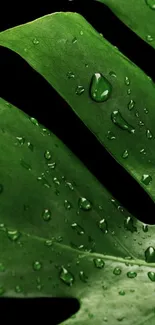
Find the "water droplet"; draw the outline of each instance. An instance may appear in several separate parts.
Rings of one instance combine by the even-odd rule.
[[[34,45],[38,45],[39,44],[39,40],[36,38],[34,38],[32,42],[33,42]]]
[[[3,264],[1,262],[0,265],[0,272],[4,272],[5,270],[5,268]]]
[[[30,121],[35,125],[38,126],[39,124],[37,120],[38,119],[33,118],[35,117],[30,117]]]
[[[0,296],[2,296],[5,292],[5,291],[4,287],[0,286]]]
[[[149,185],[151,183],[152,179],[152,177],[150,175],[146,174],[144,174],[141,179],[141,180],[145,185]]]
[[[85,66],[87,69],[89,65],[87,64],[85,64]]]
[[[144,148],[143,147],[140,151],[140,153],[146,154],[146,152]]]
[[[86,198],[82,197],[81,197],[78,202],[79,208],[85,211],[88,211],[92,209],[92,205]]]
[[[127,217],[124,222],[124,225],[125,229],[126,229],[132,232],[133,234],[133,232],[137,232],[137,228],[134,226],[134,222],[132,217]]]
[[[45,246],[51,247],[53,244],[53,240],[45,240]]]
[[[109,74],[110,76],[116,78],[117,76],[115,72],[114,71],[110,71]]]
[[[88,279],[88,276],[83,272],[85,271],[81,271],[80,270],[79,275],[81,281],[86,283]]]
[[[72,206],[70,202],[67,200],[64,201],[64,206],[66,210],[70,210]]]
[[[67,72],[67,75],[68,79],[72,79],[76,77],[75,76],[73,72],[72,71],[68,71],[70,72]]]
[[[119,295],[124,296],[125,295],[125,291],[124,290],[120,290],[119,293]]]
[[[107,137],[109,140],[113,140],[116,139],[116,138],[113,132],[109,131],[108,132]]]
[[[51,152],[48,150],[47,149],[44,153],[44,155],[45,159],[50,160],[51,158]]]
[[[155,272],[148,272],[148,276],[151,281],[155,282]]]
[[[42,217],[44,221],[50,221],[51,219],[51,211],[49,209],[45,209],[42,214]]]
[[[127,94],[130,95],[131,93],[131,89],[129,89],[131,88],[127,89]]]
[[[143,121],[139,121],[139,125],[142,126],[144,126],[144,122]]]
[[[56,185],[60,185],[60,182],[56,176],[55,178],[54,176],[53,181]]]
[[[18,240],[21,235],[21,233],[17,230],[7,230],[7,235],[10,240],[15,242],[16,241]]]
[[[127,277],[130,278],[135,278],[137,275],[137,273],[132,271],[128,271],[130,272],[127,272]]]
[[[143,224],[142,229],[144,232],[148,232],[148,225],[147,224]]]
[[[102,232],[106,234],[108,231],[108,225],[106,220],[104,219],[103,219],[99,221],[98,225],[99,227],[102,231]]]
[[[124,119],[119,111],[113,111],[111,115],[112,122],[122,129],[125,130],[126,130],[131,133],[134,133],[135,132],[134,128],[130,125],[129,125],[127,121],[124,120],[126,119]]]
[[[25,143],[25,138],[23,137],[16,137],[16,139],[17,139],[19,144],[22,145]]]
[[[76,90],[76,94],[79,95],[83,94],[85,90],[84,87],[79,85],[80,86],[77,86]]]
[[[144,109],[145,114],[149,114],[147,113],[149,112],[147,108],[144,108]]]
[[[147,248],[145,252],[145,261],[148,263],[155,263],[155,251],[154,247],[151,246]]]
[[[120,275],[122,271],[121,270],[119,267],[117,267],[113,270],[113,274],[116,275]]]
[[[147,36],[146,34],[146,39],[148,42],[152,42],[153,41],[153,37],[152,36],[148,34]]]
[[[69,182],[65,180],[65,185],[69,187],[70,190],[74,190],[74,188],[71,182]]]
[[[122,155],[122,158],[126,159],[126,157],[127,159],[129,155],[128,150],[125,150]]]
[[[30,150],[33,151],[34,147],[32,143],[28,142],[27,141],[27,145]]]
[[[112,89],[112,87],[108,80],[101,74],[99,73],[95,73],[92,78],[90,86],[90,94],[92,99],[97,102],[101,102],[105,101],[110,97]]]
[[[74,230],[76,230],[77,234],[79,235],[83,235],[85,233],[83,228],[79,225],[76,223],[74,223],[71,225]]]
[[[72,39],[72,43],[75,44],[77,42],[77,38],[75,37]]]
[[[146,4],[150,7],[148,8],[155,10],[155,0],[145,0]]]
[[[41,270],[42,266],[42,263],[40,261],[36,261],[34,262],[33,263],[33,269],[34,271],[38,271]]]
[[[100,258],[96,258],[93,260],[94,262],[95,267],[100,269],[104,268],[105,264],[104,260]]]
[[[153,136],[150,130],[148,128],[146,131],[146,136],[148,139],[152,139],[153,137]]]
[[[80,33],[81,37],[83,35],[83,31],[81,29]]]
[[[73,276],[66,268],[62,267],[62,269],[60,273],[60,278],[63,282],[69,286],[73,286],[72,285],[74,281],[74,277]]]
[[[128,104],[128,109],[131,110],[135,107],[135,101],[131,99]]]
[[[126,75],[125,79],[125,83],[128,87],[130,85],[130,81],[128,77]]]
[[[18,285],[15,287],[15,292],[17,293],[21,293],[22,291],[21,287]]]
[[[139,112],[137,111],[136,110],[135,115],[138,119],[139,115]]]
[[[21,158],[20,162],[21,166],[30,171],[31,170],[31,166],[23,160]]]

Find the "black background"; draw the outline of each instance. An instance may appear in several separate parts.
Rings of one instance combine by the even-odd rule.
[[[1,81],[0,96],[13,104],[28,114],[34,117],[53,132],[80,158],[87,167],[98,179],[113,195],[124,206],[140,220],[146,223],[155,224],[155,209],[154,204],[148,196],[132,178],[119,166],[102,146],[98,143],[96,139],[71,110],[70,108],[49,84],[22,59],[12,52],[7,49],[0,47],[0,75]],[[25,2],[9,4],[9,8],[0,7],[0,31],[31,21],[44,15],[58,11],[70,11],[77,12],[84,16],[93,27],[99,32],[142,69],[155,81],[155,63],[154,65],[155,52],[149,45],[144,42],[130,30],[106,7],[102,4],[92,0],[87,1],[76,0],[70,1],[66,0],[60,1],[55,1],[42,1],[33,6]],[[76,302],[65,302],[61,303],[53,300],[53,304],[59,303],[62,319],[67,317],[66,310],[74,311],[78,308]],[[45,304],[47,304],[51,314],[51,324],[57,324],[60,313],[56,314],[51,312],[49,305],[46,300]],[[33,316],[37,317],[37,306],[38,302],[32,303],[34,311],[36,307],[36,316],[33,311]],[[28,309],[31,309],[29,304]]]

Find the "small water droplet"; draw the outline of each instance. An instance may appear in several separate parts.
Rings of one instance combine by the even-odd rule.
[[[78,202],[79,208],[85,211],[88,211],[92,209],[92,205],[89,200],[83,197],[81,197]]]
[[[30,121],[35,125],[38,126],[39,124],[37,120],[38,119],[33,118],[35,117],[30,117]]]
[[[39,44],[39,40],[36,38],[35,37],[32,41],[34,45],[38,45]]]
[[[53,244],[53,240],[45,240],[45,246],[51,247]]]
[[[99,73],[95,73],[92,78],[90,86],[90,95],[93,100],[97,102],[101,102],[106,101],[110,97],[112,89],[112,87],[108,80],[101,74]]]
[[[83,31],[81,29],[80,33],[81,37],[83,35]]]
[[[148,225],[147,224],[143,224],[142,229],[144,232],[148,232]]]
[[[109,131],[108,132],[107,137],[109,140],[113,140],[116,139],[116,138],[113,132]]]
[[[65,185],[69,187],[70,190],[74,190],[74,188],[71,182],[65,180]]]
[[[108,225],[106,219],[103,219],[99,221],[98,225],[99,227],[102,231],[102,232],[106,234],[108,231]]]
[[[126,159],[126,157],[127,159],[129,155],[128,150],[125,150],[122,155],[122,158]]]
[[[67,200],[64,201],[64,206],[66,210],[70,210],[72,206],[70,202]]]
[[[142,126],[144,126],[144,122],[143,121],[139,121],[139,125]]]
[[[152,133],[148,128],[146,131],[146,136],[148,139],[152,139],[153,137]]]
[[[147,36],[146,34],[146,39],[148,42],[152,42],[153,41],[153,37],[152,36],[148,34]]]
[[[115,267],[117,268],[114,268],[113,273],[115,275],[120,275],[122,271],[121,270],[119,267]]]
[[[81,271],[80,270],[79,275],[81,281],[86,283],[88,279],[88,276],[83,272],[85,271]]]
[[[138,119],[139,115],[139,112],[137,111],[136,110],[135,115]]]
[[[124,225],[125,229],[126,229],[132,232],[133,234],[133,232],[137,232],[137,228],[134,226],[134,222],[132,216],[131,218],[130,216],[126,218],[124,222]]]
[[[36,271],[37,271],[41,270],[42,266],[42,263],[39,261],[34,261],[32,267],[33,265],[33,270]]]
[[[145,185],[150,185],[151,181],[152,181],[152,177],[151,176],[147,174],[143,174],[141,180]]]
[[[110,71],[109,74],[110,76],[116,78],[117,76],[115,72],[114,71]]]
[[[113,111],[111,115],[112,122],[122,129],[125,130],[126,130],[130,133],[134,133],[135,131],[135,129],[130,125],[129,125],[127,121],[124,120],[126,119],[124,119],[119,111]]]
[[[150,272],[152,271],[148,272],[148,276],[151,281],[155,282],[155,272]]]
[[[75,44],[77,42],[77,38],[75,37],[72,39],[72,43]]]
[[[79,85],[78,87],[77,85],[76,92],[77,95],[82,95],[83,94],[85,90],[83,86]]]
[[[129,271],[128,273],[127,271],[127,277],[130,278],[135,278],[137,275],[137,273],[133,271]]]
[[[87,64],[85,64],[85,66],[87,69],[89,65]]]
[[[22,145],[25,143],[25,138],[23,137],[19,137],[21,136],[15,138],[17,139],[19,144]]]
[[[67,75],[68,79],[72,79],[76,77],[75,76],[73,72],[72,71],[68,71],[70,72],[67,72]]]
[[[21,293],[22,291],[22,289],[18,284],[15,288],[15,292],[17,293]]]
[[[149,114],[147,113],[149,112],[147,108],[144,108],[144,109],[145,114]]]
[[[155,10],[155,0],[145,0],[146,4],[150,7],[148,8]]]
[[[55,178],[54,176],[53,181],[56,185],[60,185],[60,182],[56,176]]]
[[[131,88],[127,89],[127,94],[130,95],[131,93],[131,89],[129,89]]]
[[[7,230],[7,235],[10,240],[15,242],[16,241],[20,238],[21,234],[18,230]]]
[[[155,261],[155,251],[154,247],[151,246],[147,248],[145,252],[145,261],[148,263],[154,263]]]
[[[100,269],[104,268],[105,264],[104,260],[100,258],[96,258],[93,260],[94,262],[95,267]]]
[[[51,219],[51,211],[49,209],[45,209],[42,214],[42,217],[44,221],[50,221]]]
[[[130,81],[128,77],[126,75],[125,79],[125,83],[128,87],[130,85]]]
[[[44,155],[45,159],[50,160],[51,158],[51,152],[48,150],[47,149],[44,153]]]
[[[131,111],[135,106],[135,101],[131,99],[128,104],[128,109]]]
[[[77,234],[79,235],[83,235],[85,233],[83,228],[79,225],[77,223],[73,223],[71,226],[75,231],[76,229]]]
[[[26,169],[30,171],[31,170],[31,166],[22,159],[20,161],[21,166]]]
[[[73,286],[72,285],[74,281],[74,277],[73,276],[66,268],[62,267],[61,270],[60,274],[60,278],[63,282],[69,286]]]
[[[32,143],[28,142],[27,143],[28,148],[32,151],[34,150],[34,147]]]
[[[120,290],[119,293],[119,295],[124,296],[125,295],[125,291],[124,290]]]
[[[146,152],[144,148],[143,147],[140,151],[140,153],[146,154]]]

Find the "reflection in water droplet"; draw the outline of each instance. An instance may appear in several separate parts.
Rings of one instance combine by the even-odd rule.
[[[85,90],[84,87],[79,85],[78,87],[77,85],[76,92],[77,95],[82,95],[83,94]]]
[[[125,229],[126,229],[132,232],[133,234],[133,232],[137,232],[137,227],[134,226],[134,222],[132,216],[131,218],[130,216],[126,218],[124,222],[124,225]]]
[[[30,121],[35,125],[38,126],[39,124],[37,120],[38,119],[33,118],[35,117],[30,117]]]
[[[49,209],[45,209],[42,214],[42,217],[44,221],[50,221],[51,219],[51,211]]]
[[[77,234],[79,235],[83,235],[85,233],[83,228],[79,225],[76,223],[74,223],[71,225],[74,230],[76,230]]]
[[[32,266],[34,271],[37,271],[41,270],[42,266],[42,263],[39,261],[34,261]]]
[[[131,99],[128,104],[128,109],[131,110],[135,107],[135,101]]]
[[[148,128],[146,131],[146,136],[148,139],[152,139],[153,137],[152,133]]]
[[[122,158],[126,159],[126,157],[127,159],[129,155],[128,150],[125,150],[122,155]]]
[[[81,197],[78,202],[79,208],[85,211],[88,211],[92,209],[92,205],[89,200],[83,197]]]
[[[79,275],[81,281],[86,283],[88,279],[88,276],[83,272],[85,271],[81,271],[80,270]]]
[[[147,248],[145,252],[145,261],[148,263],[154,263],[155,261],[155,251],[154,247],[151,246]]]
[[[108,80],[101,74],[99,73],[95,73],[92,78],[90,86],[90,95],[93,100],[97,102],[101,102],[105,101],[110,97],[112,89],[112,87]]]
[[[128,123],[122,116],[120,112],[117,110],[118,111],[113,111],[111,115],[112,122],[122,129],[122,130],[126,130],[130,133],[134,133],[135,131],[135,129],[129,124]]]
[[[94,262],[95,267],[100,269],[104,268],[105,264],[104,260],[100,258],[96,258],[93,260]]]
[[[155,0],[145,0],[146,4],[150,7],[148,8],[155,10]]]
[[[116,139],[116,138],[113,132],[109,131],[108,132],[107,137],[109,140],[113,140]]]
[[[125,79],[125,83],[128,87],[130,85],[130,81],[128,77],[126,75]]]
[[[148,276],[151,281],[155,282],[155,272],[148,272]]]
[[[128,271],[130,272],[127,272],[127,277],[130,278],[135,278],[137,275],[137,273],[132,271]]]
[[[32,42],[33,42],[34,45],[38,45],[39,44],[39,40],[36,38],[34,38]]]
[[[102,232],[106,234],[108,231],[108,225],[106,219],[103,219],[99,221],[98,225],[99,227],[102,231]]]
[[[16,241],[18,240],[21,235],[21,233],[17,230],[7,230],[7,235],[10,240],[15,242]]]
[[[66,285],[71,286],[72,286],[73,282],[74,282],[74,278],[72,274],[65,268],[64,269],[63,265],[60,273],[60,278]]]
[[[119,267],[117,267],[113,270],[113,274],[116,275],[120,275],[122,271],[121,270]]]
[[[142,175],[141,181],[146,185],[149,185],[151,183],[152,179],[153,178],[149,175],[147,174],[143,174],[145,175]]]

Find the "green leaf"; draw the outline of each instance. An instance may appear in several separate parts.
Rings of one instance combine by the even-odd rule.
[[[55,88],[59,93],[65,99],[75,112],[113,156],[140,184],[150,196],[155,201],[155,179],[153,176],[153,172],[155,161],[155,153],[154,148],[155,136],[154,132],[155,124],[154,101],[155,103],[155,87],[153,82],[135,65],[124,56],[114,47],[110,44],[88,24],[83,17],[75,13],[58,13],[49,15],[35,21],[0,33],[0,44],[9,48],[17,52]],[[90,95],[90,88],[92,77],[96,73],[101,73],[112,86],[111,97],[104,102],[97,102],[92,99]],[[116,115],[118,110],[121,115]],[[121,128],[127,128],[128,125],[128,131]],[[119,123],[113,123],[112,120]],[[120,128],[117,124],[121,124]]]
[[[0,177],[1,181],[0,230],[0,294],[4,296],[19,297],[45,296],[49,297],[76,297],[81,302],[81,307],[78,313],[63,324],[92,324],[96,323],[100,325],[107,320],[111,324],[115,324],[121,320],[128,325],[132,324],[139,325],[143,318],[143,324],[153,324],[155,316],[153,299],[155,274],[150,272],[155,272],[155,259],[151,264],[144,261],[145,252],[149,245],[153,245],[154,226],[145,226],[133,217],[122,207],[111,196],[99,183],[73,154],[64,146],[60,140],[36,121],[0,98],[1,128],[0,146],[1,154],[1,162]]]
[[[131,0],[127,1],[121,0],[94,0],[103,3],[109,7],[117,17],[145,41],[154,48],[155,48],[155,30],[154,26],[155,16],[155,1],[153,0],[135,0],[137,1]]]

